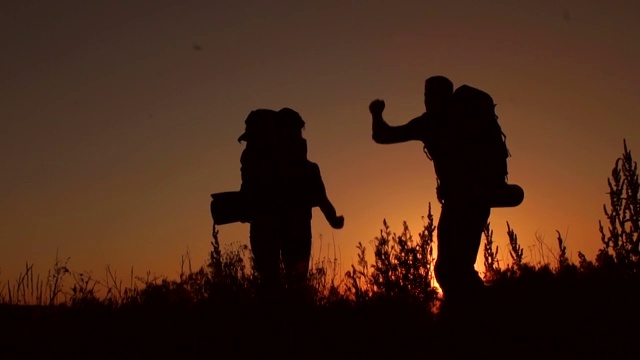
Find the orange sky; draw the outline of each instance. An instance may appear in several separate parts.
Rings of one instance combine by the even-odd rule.
[[[592,259],[600,245],[597,220],[603,219],[602,204],[608,202],[606,180],[626,138],[633,154],[640,158],[640,67],[640,24],[640,5],[633,1],[496,1],[490,2],[454,1],[438,6],[422,1],[324,1],[311,5],[285,0],[276,5],[255,1],[232,2],[158,1],[125,2],[23,1],[0,5],[1,133],[0,280],[14,279],[27,261],[46,274],[57,250],[77,272],[92,270],[99,278],[108,264],[122,274],[154,272],[172,277],[179,273],[180,257],[188,247],[195,265],[203,262],[210,247],[209,193],[240,188],[239,157],[244,146],[235,141],[243,130],[245,117],[252,109],[292,107],[305,118],[310,160],[319,163],[329,196],[345,219],[345,229],[333,231],[316,208],[313,221],[314,249],[317,254],[322,233],[325,250],[330,241],[339,246],[344,272],[355,259],[355,246],[359,240],[368,245],[387,218],[393,230],[400,231],[404,219],[417,234],[430,201],[438,217],[433,167],[417,143],[378,146],[371,139],[368,103],[377,97],[386,100],[385,118],[393,125],[404,123],[422,112],[423,79],[434,74],[448,75],[457,86],[466,83],[484,89],[493,95],[512,156],[509,161],[510,180],[523,186],[527,195],[519,208],[494,210],[490,219],[504,261],[509,258],[506,249],[506,220],[516,231],[530,261],[537,233],[555,251],[555,229],[566,235],[569,254],[576,261],[579,250]],[[248,224],[233,224],[220,227],[222,243],[247,242]]]

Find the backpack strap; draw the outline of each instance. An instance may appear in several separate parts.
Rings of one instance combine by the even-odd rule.
[[[431,155],[430,155],[426,145],[423,145],[423,151],[424,153],[430,161],[433,161],[433,159]]]

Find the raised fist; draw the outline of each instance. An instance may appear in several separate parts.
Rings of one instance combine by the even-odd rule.
[[[339,229],[343,228],[344,224],[344,217],[342,216],[337,216],[330,221],[330,225],[335,229]]]
[[[369,104],[369,109],[372,115],[379,115],[383,112],[385,107],[385,103],[383,100],[377,99],[373,101],[372,101],[370,105]]]

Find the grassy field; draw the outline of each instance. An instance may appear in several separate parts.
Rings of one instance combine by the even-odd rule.
[[[385,222],[379,236],[373,242],[371,263],[365,246],[358,244],[359,260],[342,274],[336,259],[325,258],[313,262],[309,275],[309,293],[304,302],[284,292],[264,297],[256,293],[258,280],[253,270],[250,251],[246,246],[234,245],[222,248],[214,227],[212,247],[207,263],[193,270],[187,257],[179,279],[128,276],[126,280],[117,278],[108,268],[104,279],[96,280],[91,275],[73,272],[65,261],[57,260],[47,275],[40,278],[29,264],[18,278],[0,285],[0,320],[3,330],[0,340],[0,359],[32,358],[133,359],[165,357],[182,359],[273,358],[437,358],[628,358],[640,356],[640,217],[639,181],[637,167],[625,145],[623,156],[616,162],[609,181],[610,205],[605,207],[605,224],[601,225],[602,248],[595,259],[589,260],[580,252],[578,264],[569,261],[563,239],[558,232],[556,258],[550,264],[526,264],[514,229],[508,228],[510,264],[498,266],[491,227],[487,226],[484,236],[484,261],[488,291],[482,298],[472,299],[469,313],[443,318],[437,316],[440,298],[433,281],[434,220],[429,207],[424,227],[414,236],[405,224],[400,233],[395,234]]]
[[[59,263],[49,274],[58,274],[58,289],[54,288],[55,275],[40,283],[40,289],[34,289],[36,281],[14,282],[10,299],[5,285],[0,312],[4,333],[2,337],[2,358],[150,358],[165,355],[178,358],[253,358],[271,356],[306,358],[393,358],[401,356],[443,358],[463,354],[496,358],[581,357],[625,357],[640,353],[635,344],[639,335],[640,278],[633,272],[627,272],[610,257],[611,263],[583,261],[576,265],[561,259],[554,265],[533,266],[517,260],[506,269],[494,268],[485,281],[492,286],[486,298],[474,300],[474,316],[441,320],[435,318],[440,297],[431,284],[431,271],[419,254],[429,254],[430,238],[424,235],[417,241],[392,234],[388,239],[382,236],[377,239],[376,262],[370,266],[362,261],[342,277],[330,276],[331,261],[317,262],[309,276],[315,296],[302,304],[285,295],[268,299],[255,296],[256,280],[250,266],[250,255],[243,246],[221,251],[214,245],[209,263],[196,271],[184,273],[178,280],[156,279],[133,279],[134,286],[118,287],[116,279],[106,284],[74,273]],[[421,266],[401,262],[403,258],[415,257]],[[72,280],[68,291],[63,285],[65,275]],[[388,259],[385,270],[381,259]]]

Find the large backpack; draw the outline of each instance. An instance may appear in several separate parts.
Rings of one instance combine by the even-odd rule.
[[[241,157],[241,166],[250,167],[263,165],[270,168],[290,165],[296,162],[301,162],[307,158],[306,140],[302,137],[302,132],[305,122],[297,112],[289,108],[284,108],[278,111],[267,109],[259,109],[251,111],[245,121],[245,131],[238,139],[239,143],[245,141],[245,148]]]
[[[251,111],[245,120],[245,132],[238,138],[238,142],[245,142],[245,147],[241,155],[241,184],[240,191],[230,191],[211,194],[211,214],[215,224],[222,225],[237,222],[250,222],[256,212],[264,212],[267,205],[279,202],[282,189],[291,188],[297,177],[291,175],[291,168],[301,164],[306,165],[306,141],[302,136],[304,122],[298,113],[288,108],[284,108],[279,111],[268,109],[258,109]]]
[[[452,111],[450,120],[454,130],[457,134],[459,143],[457,145],[465,149],[464,156],[469,160],[463,162],[462,166],[467,166],[470,173],[484,180],[492,182],[506,182],[508,178],[507,160],[510,156],[506,143],[506,137],[498,122],[498,117],[495,112],[495,103],[489,94],[479,89],[463,84],[454,91],[452,101]]]
[[[302,134],[302,130],[305,124],[304,121],[296,111],[289,108],[284,108],[278,111],[267,109],[258,109],[251,111],[245,120],[245,131],[238,139],[239,142],[245,141],[247,146],[256,147],[269,151],[277,148],[280,143],[291,143],[303,139]]]
[[[461,85],[453,93],[448,121],[449,143],[451,157],[454,164],[456,176],[462,177],[461,181],[477,195],[488,201],[492,207],[511,207],[519,205],[523,201],[524,193],[519,185],[507,184],[508,176],[507,160],[511,155],[506,144],[506,137],[498,122],[498,117],[495,112],[495,104],[492,97],[486,92],[468,85]]]
[[[301,134],[305,124],[301,116],[295,111],[289,108],[284,108],[278,111],[266,109],[258,109],[251,112],[245,120],[245,131],[237,140],[246,144],[241,156],[241,178],[242,182],[240,191],[251,208],[250,213],[272,211],[274,207],[280,205],[285,206],[296,186],[299,181],[299,172],[308,163],[306,141]]]

